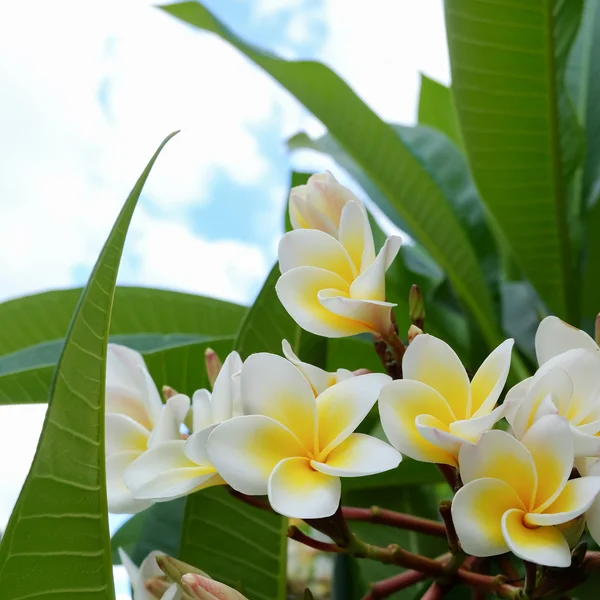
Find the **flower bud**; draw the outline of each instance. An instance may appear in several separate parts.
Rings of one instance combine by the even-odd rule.
[[[411,325],[409,328],[408,333],[408,343],[410,344],[416,337],[418,335],[423,333],[422,329],[421,329],[415,325]]]
[[[162,388],[162,392],[164,400],[166,401],[170,399],[172,397],[178,394],[178,392],[173,388],[165,384]]]
[[[425,319],[425,311],[422,294],[417,284],[413,284],[409,293],[409,316],[412,323],[420,328],[422,328],[424,317]]]
[[[213,387],[219,373],[222,367],[222,363],[219,357],[215,351],[208,347],[205,351],[205,360],[206,370],[211,388]]]
[[[171,557],[167,555],[159,555],[155,560],[159,567],[171,581],[179,582],[183,576],[190,573],[205,576],[207,577],[206,573],[195,567],[184,562]]]
[[[187,574],[182,577],[181,583],[183,587],[192,598],[199,600],[247,600],[247,598],[232,588],[224,584],[198,574]]]
[[[145,581],[144,584],[145,589],[156,599],[161,599],[167,590],[172,584],[166,581],[166,577],[160,577],[156,576],[158,577],[153,577]]]

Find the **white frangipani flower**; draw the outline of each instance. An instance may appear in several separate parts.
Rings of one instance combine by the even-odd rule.
[[[506,416],[517,438],[521,438],[530,426],[542,416],[552,413],[565,417],[569,422],[575,446],[575,455],[580,457],[591,456],[600,456],[600,349],[588,334],[569,325],[555,317],[548,317],[541,322],[536,335],[536,352],[540,366],[535,375],[519,383],[508,392],[506,399]]]
[[[320,368],[300,360],[294,352],[290,344],[287,340],[282,340],[282,348],[284,356],[288,360],[301,371],[312,387],[316,396],[329,387],[344,380],[354,377],[354,373],[346,369],[339,369],[334,373],[327,372]]]
[[[106,470],[108,503],[109,511],[115,513],[134,513],[143,510],[153,503],[148,500],[140,501],[135,499],[123,480],[124,470],[148,449],[168,440],[180,439],[180,426],[189,409],[189,398],[179,394],[172,397],[163,405],[158,391],[147,369],[142,356],[137,352],[124,346],[109,343],[107,351],[106,392]]]
[[[600,543],[600,496],[599,494],[585,513],[586,524],[590,534],[596,543]],[[600,477],[600,459],[596,458],[575,459],[575,464],[581,476]]]
[[[133,494],[136,500],[142,500],[158,502],[171,500],[211,486],[224,483],[206,454],[206,443],[211,432],[220,422],[231,419],[239,408],[239,379],[238,374],[242,366],[241,358],[237,352],[231,352],[225,361],[217,377],[212,394],[206,389],[199,390],[194,393],[192,401],[192,433],[187,440],[177,439],[154,445],[129,465],[124,474],[124,481]]]
[[[303,192],[303,200],[295,203],[306,211],[300,219],[298,210],[290,202],[290,213],[296,229],[285,234],[279,244],[278,253],[281,276],[276,285],[277,296],[289,314],[304,330],[326,337],[343,337],[365,332],[375,333],[386,337],[392,333],[391,308],[395,305],[385,300],[385,273],[399,251],[401,240],[398,236],[390,236],[377,256],[375,252],[372,232],[365,208],[350,192],[341,186],[328,174],[328,192],[323,196],[311,193],[311,183]],[[292,199],[301,196],[292,191]]]
[[[155,600],[159,597],[163,600],[182,600],[182,595],[176,584],[168,582],[163,572],[159,567],[155,558],[163,553],[156,551],[152,551],[142,562],[139,569],[121,547],[118,550],[122,565],[125,567],[133,590],[133,600]],[[163,596],[158,596],[146,587],[149,581],[153,582],[160,587],[161,592],[164,588]]]
[[[460,475],[464,485],[457,493],[452,503],[452,517],[462,547],[466,553],[481,557],[493,556],[511,551],[520,558],[541,565],[556,567],[568,567],[572,561],[569,544],[558,526],[569,523],[589,509],[600,490],[600,477],[590,476],[569,480],[573,466],[574,456],[573,443],[568,423],[564,418],[554,415],[546,415],[532,425],[520,441],[504,431],[497,430],[484,433],[477,445],[462,445],[459,456]]]
[[[373,437],[353,432],[375,404],[380,388],[391,378],[382,374],[368,374],[348,379],[329,387],[315,398],[312,387],[299,369],[282,357],[261,352],[246,359],[241,373],[240,386],[245,415],[223,422],[210,435],[207,448],[210,459],[226,482],[239,492],[251,495],[267,494],[274,510],[288,517],[303,518],[320,518],[332,515],[339,505],[341,489],[340,477],[355,477],[382,472],[397,467],[402,456],[389,445]]]
[[[513,339],[507,340],[498,346],[485,360],[471,381],[458,356],[444,341],[427,334],[419,334],[407,348],[403,361],[403,379],[391,382],[382,389],[379,399],[379,408],[383,430],[394,447],[413,459],[456,466],[460,445],[475,443],[485,431],[489,430],[503,417],[504,407],[496,405],[506,381],[510,367]]]

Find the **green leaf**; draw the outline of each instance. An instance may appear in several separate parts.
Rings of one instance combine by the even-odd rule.
[[[162,6],[168,13],[195,26],[215,33],[230,43],[270,74],[287,89],[327,126],[331,134],[344,149],[365,171],[393,206],[392,215],[398,210],[416,237],[449,275],[457,292],[470,308],[490,345],[494,345],[500,340],[492,296],[485,282],[483,271],[477,256],[457,218],[448,204],[437,181],[424,170],[419,159],[388,124],[384,123],[339,77],[322,64],[306,61],[286,61],[259,50],[237,37],[200,4],[192,2]]]
[[[273,513],[249,506],[232,497],[223,486],[200,491],[188,498],[181,542],[181,559],[200,568],[217,580],[237,589],[250,600],[286,600],[286,580],[287,520]]]
[[[131,192],[108,238],[80,300],[69,329],[66,342],[54,377],[47,414],[34,460],[0,546],[0,585],[3,600],[21,600],[25,598],[106,600],[114,597],[106,495],[104,438],[104,397],[106,350],[111,312],[118,268],[130,220],[146,179],[160,151],[174,134],[170,134],[162,143]]]
[[[431,127],[445,134],[459,149],[463,150],[463,144],[451,89],[421,73],[420,86],[420,90],[418,110],[418,120],[419,124]]]
[[[452,89],[472,172],[483,199],[496,219],[525,273],[543,300],[557,314],[577,323],[577,295],[567,219],[567,186],[581,156],[582,137],[564,87],[564,73],[568,52],[576,32],[581,12],[581,1],[541,0],[507,3],[503,0],[447,0],[445,7],[452,76]]]

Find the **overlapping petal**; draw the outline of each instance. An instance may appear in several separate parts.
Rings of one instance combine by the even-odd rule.
[[[449,432],[454,435],[463,440],[474,443],[480,438],[482,434],[492,429],[497,422],[504,417],[505,408],[502,404],[490,412],[481,416],[475,416],[469,419],[455,421],[449,425]]]
[[[540,366],[549,360],[565,352],[575,349],[586,349],[592,351],[598,352],[599,348],[595,341],[586,333],[568,324],[554,316],[549,316],[542,320],[537,330],[535,340],[536,355]]]
[[[348,253],[358,273],[364,272],[369,265],[371,265],[375,258],[375,253],[373,237],[367,214],[362,203],[352,202],[348,202],[344,207],[341,214],[338,237],[339,241]]]
[[[232,417],[234,408],[234,404],[239,394],[239,385],[234,376],[242,369],[242,361],[238,353],[234,351],[227,356],[217,377],[214,384],[211,399],[211,403],[212,423],[217,423],[228,419]]]
[[[124,414],[114,413],[108,413],[105,418],[106,422],[106,455],[110,456],[117,453],[127,451],[133,451],[142,452],[146,449],[150,432],[138,422],[132,418]]]
[[[149,500],[136,500],[124,480],[124,472],[141,454],[135,451],[129,451],[115,454],[106,458],[106,474],[107,488],[108,508],[111,513],[122,514],[134,514],[146,509],[154,503]]]
[[[166,403],[163,407],[148,441],[148,447],[151,448],[168,441],[181,439],[180,431],[183,421],[186,416],[190,406],[190,401],[189,397],[183,394],[178,394],[168,399]]]
[[[313,389],[315,395],[318,395],[330,386],[336,383],[337,375],[333,373],[329,373],[311,364],[301,361],[295,353],[287,340],[282,340],[282,348],[285,358],[301,371],[304,376],[308,381]],[[344,378],[344,373],[341,380]],[[349,372],[350,376],[353,374]]]

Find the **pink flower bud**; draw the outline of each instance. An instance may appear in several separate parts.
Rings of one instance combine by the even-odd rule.
[[[197,574],[187,574],[182,577],[181,582],[186,590],[194,599],[201,600],[247,600],[247,598],[232,588],[222,583]]]
[[[215,351],[211,348],[207,348],[205,352],[205,364],[209,382],[212,388],[222,367],[222,363],[219,357]]]

